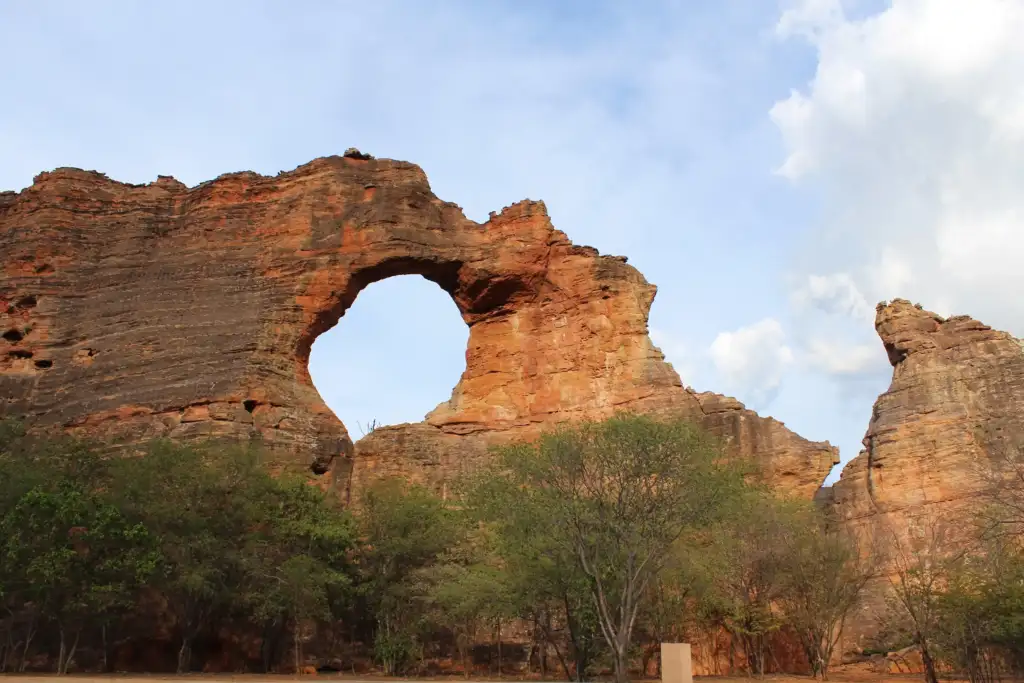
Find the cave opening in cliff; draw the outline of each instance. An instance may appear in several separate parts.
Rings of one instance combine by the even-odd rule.
[[[309,372],[315,386],[327,405],[346,426],[353,440],[357,440],[378,426],[422,421],[427,413],[449,398],[466,367],[465,355],[469,330],[451,296],[435,283],[419,275],[397,275],[372,283],[365,287],[335,325],[315,339],[309,357]]]

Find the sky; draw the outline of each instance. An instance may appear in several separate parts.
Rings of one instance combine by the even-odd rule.
[[[875,398],[888,387],[892,371],[872,326],[876,302],[905,297],[943,315],[967,314],[1021,337],[1024,332],[1024,78],[1024,0],[644,0],[411,0],[270,2],[183,0],[173,3],[0,0],[0,190],[21,190],[37,173],[65,165],[99,170],[118,180],[141,184],[169,174],[191,186],[230,171],[280,172],[353,146],[376,156],[412,161],[424,168],[438,197],[461,205],[474,221],[523,198],[545,200],[556,228],[604,253],[625,255],[659,289],[649,321],[652,336],[689,386],[731,395],[807,437],[839,445],[844,463],[858,453]],[[417,421],[449,396],[465,366],[466,328],[451,300],[433,283],[412,275],[379,282],[365,289],[338,325],[315,341],[310,366],[315,385],[355,438],[375,424]]]

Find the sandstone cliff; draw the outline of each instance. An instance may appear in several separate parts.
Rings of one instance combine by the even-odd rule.
[[[812,443],[728,398],[687,389],[647,335],[647,317],[656,289],[622,258],[603,256],[592,248],[575,245],[551,225],[543,203],[525,201],[506,208],[482,225],[466,219],[459,207],[435,198],[423,172],[413,164],[354,155],[318,159],[274,178],[246,172],[229,174],[191,188],[167,176],[147,185],[121,184],[95,172],[64,168],[40,174],[24,192],[0,194],[0,414],[104,437],[261,437],[291,464],[311,467],[347,494],[385,472],[425,481],[443,489],[452,475],[484,458],[489,443],[535,433],[559,421],[604,417],[617,410],[683,414],[699,420],[756,460],[779,487],[811,497],[838,458],[828,443]],[[420,423],[379,429],[353,449],[345,428],[321,400],[308,375],[308,356],[313,339],[337,322],[367,284],[399,274],[420,274],[450,293],[470,330],[466,370],[450,398]]]
[[[861,453],[846,465],[838,482],[832,487],[831,499],[842,522],[864,537],[874,534],[884,551],[889,551],[893,537],[904,538],[908,529],[947,521],[967,528],[967,509],[984,486],[989,463],[1024,441],[1024,350],[1020,341],[966,316],[943,318],[903,299],[878,305],[875,325],[893,367],[892,385],[876,401]],[[880,577],[869,589],[869,600],[851,632],[861,636],[875,630],[874,615],[881,610],[888,581]]]

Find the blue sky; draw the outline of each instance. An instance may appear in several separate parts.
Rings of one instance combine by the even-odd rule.
[[[1024,336],[1024,230],[1024,40],[1024,0],[860,0],[650,0],[641,4],[593,0],[379,0],[375,2],[41,2],[0,1],[0,189],[22,189],[40,171],[68,165],[100,170],[121,181],[147,182],[168,173],[191,185],[237,169],[273,174],[349,147],[422,165],[439,197],[458,203],[476,220],[521,198],[544,199],[556,225],[576,242],[626,256],[660,289],[651,314],[652,334],[688,385],[730,394],[806,436],[839,444],[844,462],[857,453],[876,395],[887,387],[891,371],[870,323],[876,301],[904,295],[944,314],[965,313]],[[415,421],[448,396],[464,366],[466,329],[449,299],[431,282],[410,276],[377,283],[364,291],[341,323],[315,343],[310,371],[328,403],[357,438],[367,423]]]

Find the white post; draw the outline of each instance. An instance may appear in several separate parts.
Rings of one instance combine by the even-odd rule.
[[[693,683],[691,649],[690,643],[661,643],[661,683]]]

